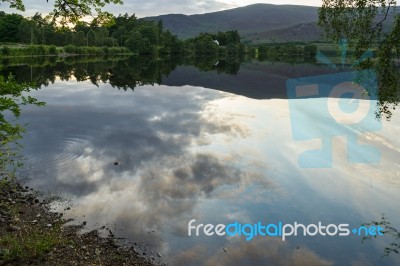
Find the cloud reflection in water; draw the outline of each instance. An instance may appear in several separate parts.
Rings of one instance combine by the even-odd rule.
[[[134,93],[118,91],[105,84],[96,89],[88,83],[60,82],[33,95],[48,104],[44,109],[29,108],[22,118],[29,124],[25,145],[28,158],[35,158],[30,167],[31,183],[39,189],[57,191],[73,199],[74,207],[66,216],[83,218],[91,226],[115,220],[118,228],[125,228],[119,233],[131,240],[150,245],[175,265],[184,265],[189,263],[211,265],[230,265],[241,262],[254,265],[263,262],[293,265],[331,265],[334,257],[336,263],[348,261],[352,252],[332,254],[331,246],[361,252],[356,240],[295,240],[283,243],[279,240],[258,238],[249,243],[240,239],[187,237],[187,222],[193,218],[206,223],[231,222],[236,219],[242,222],[252,222],[260,220],[273,221],[286,219],[290,222],[300,219],[304,222],[314,222],[322,217],[327,222],[364,221],[384,205],[386,211],[393,212],[395,206],[388,204],[387,190],[366,190],[365,181],[357,177],[356,168],[343,166],[316,174],[299,170],[296,157],[308,144],[294,143],[289,128],[288,104],[286,100],[271,100],[259,101],[203,88],[186,86],[182,87],[139,87]],[[64,150],[70,154],[65,162],[46,163],[49,154],[57,157]],[[384,151],[385,164],[392,163],[394,150],[389,153]],[[384,133],[379,142],[392,136]],[[295,247],[298,242],[303,243],[299,251]],[[220,253],[224,246],[230,252]],[[119,161],[121,165],[115,166],[113,161]],[[395,189],[389,194],[394,198]],[[371,209],[363,208],[366,203]]]
[[[26,151],[34,156],[40,149],[47,154],[59,152],[51,149],[66,143],[76,142],[77,147],[71,149],[77,156],[63,164],[47,164],[44,172],[40,160],[31,164],[32,184],[38,188],[55,190],[73,199],[74,207],[69,213],[70,217],[83,217],[90,227],[99,222],[114,221],[121,227],[125,227],[124,235],[129,239],[162,243],[168,241],[164,249],[170,249],[171,240],[185,236],[183,229],[189,218],[197,215],[205,202],[234,201],[252,187],[254,193],[271,190],[275,187],[265,174],[265,166],[241,150],[240,141],[250,136],[251,131],[245,123],[232,119],[232,115],[221,113],[215,101],[231,95],[207,89],[188,87],[144,87],[132,94],[117,92],[105,84],[96,89],[85,83],[79,83],[79,89],[75,91],[74,86],[64,86],[64,83],[57,83],[50,88],[41,89],[36,96],[48,103],[45,109],[28,109],[23,118],[29,122],[28,133],[25,140]],[[224,148],[224,143],[230,143],[229,149]],[[243,167],[243,162],[247,162],[251,167]],[[119,161],[121,165],[115,166],[113,161]]]

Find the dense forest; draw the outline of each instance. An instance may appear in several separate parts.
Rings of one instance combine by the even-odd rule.
[[[113,18],[112,23],[100,24],[96,19],[89,23],[81,21],[71,28],[69,27],[56,25],[53,21],[43,18],[41,14],[36,14],[29,19],[17,14],[7,14],[0,11],[0,43],[7,44],[32,45],[41,45],[61,47],[66,47],[66,53],[80,53],[75,47],[124,47],[129,49],[132,53],[143,54],[188,54],[241,53],[245,52],[244,46],[240,45],[240,37],[237,31],[220,32],[217,34],[202,34],[198,37],[183,41],[180,40],[168,30],[164,29],[162,21],[152,21],[136,18],[135,15],[120,15]],[[52,54],[56,52],[54,47],[48,51],[41,51],[37,52]],[[10,50],[2,51],[3,55],[12,54]],[[85,53],[88,50],[80,50]]]
[[[314,57],[316,52],[316,45],[289,45],[272,47],[262,46],[246,46],[241,43],[241,38],[237,30],[214,33],[202,33],[196,37],[185,40],[181,40],[167,29],[163,28],[163,22],[136,18],[135,15],[119,15],[105,24],[95,19],[90,22],[79,21],[72,27],[56,24],[53,20],[45,18],[39,13],[29,18],[16,14],[8,14],[0,11],[0,56],[48,55],[67,54],[116,54],[163,55],[181,55],[193,57],[201,57],[205,55],[212,57],[219,56],[223,58],[247,54],[253,56],[259,54],[262,58],[274,56],[295,56]]]

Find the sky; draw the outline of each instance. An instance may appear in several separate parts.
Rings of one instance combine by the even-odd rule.
[[[151,1],[135,0],[124,0],[124,5],[110,5],[104,9],[116,15],[120,13],[134,14],[138,17],[154,16],[173,13],[178,14],[200,14],[224,10],[257,3],[276,4],[290,4],[297,5],[320,6],[323,0],[270,0],[266,1],[258,0],[179,0],[155,0]],[[51,12],[54,1],[38,0],[24,0],[26,12],[20,13],[27,16],[32,16],[37,12],[45,14]],[[7,12],[19,13],[14,10],[8,8],[8,4],[0,1],[0,10]]]

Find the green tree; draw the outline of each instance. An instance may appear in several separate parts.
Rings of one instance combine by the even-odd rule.
[[[74,26],[74,30],[77,32],[82,31],[86,35],[87,33],[90,29],[89,25],[86,22],[80,21]]]
[[[109,35],[109,29],[108,31],[107,27],[101,26],[103,27],[97,27],[99,28],[95,29],[96,39],[97,45],[100,46],[104,46],[105,44],[105,42]]]
[[[308,57],[312,58],[310,57],[315,57],[317,53],[317,46],[312,44],[308,44],[310,45],[305,45],[303,49],[304,51],[304,56]]]
[[[159,20],[157,24],[158,32],[158,36],[160,36],[162,34],[163,30],[163,21],[161,20]]]
[[[23,95],[31,90],[32,84],[22,83],[17,83],[12,76],[5,78],[0,75],[0,173],[4,174],[9,165],[16,167],[18,165],[17,161],[18,157],[18,149],[19,145],[18,142],[22,137],[22,133],[24,132],[24,128],[20,125],[13,122],[5,118],[4,112],[9,110],[15,119],[16,119],[21,115],[21,105],[34,104],[41,106],[45,104],[29,96],[25,96]]]
[[[189,40],[189,42],[193,42],[195,54],[208,54],[213,55],[217,54],[218,50],[218,46],[215,42],[213,38],[210,34],[199,34],[201,35],[192,40]]]
[[[107,4],[122,4],[122,0],[58,0],[54,0],[54,11],[50,14],[54,20],[58,20],[62,25],[66,25],[70,23],[76,24],[79,20],[86,16],[91,16],[94,10],[97,14],[97,20],[104,22],[108,21],[112,18],[111,14],[102,10],[103,7]],[[9,4],[11,8],[15,8],[22,11],[25,11],[25,7],[22,0],[0,0],[2,2],[10,3]]]
[[[90,46],[95,46],[96,42],[96,36],[95,32],[91,29],[87,32],[87,45]]]
[[[87,42],[87,40],[84,32],[82,31],[78,31],[80,32],[76,32],[74,38],[74,44],[77,46],[86,46]]]
[[[35,13],[35,14],[31,19],[35,24],[36,25],[39,27],[44,27],[42,26],[48,25],[48,23],[45,18],[44,19],[40,13]]]
[[[233,31],[227,31],[225,34],[225,38],[226,44],[239,44],[240,42],[240,37],[237,30]]]
[[[148,25],[140,27],[140,32],[143,37],[148,39],[151,45],[158,45],[159,40],[158,35],[158,29],[152,22],[152,25]]]
[[[117,30],[112,34],[113,37],[117,39],[120,46],[123,46],[125,41],[126,41],[128,33],[128,31],[125,26],[119,26]]]
[[[396,30],[394,26],[399,19],[399,16],[395,14],[396,0],[350,0],[346,1],[340,0],[323,0],[323,4],[319,11],[319,25],[324,31],[326,37],[336,43],[343,39],[347,40],[349,45],[355,48],[358,55],[362,54],[365,50],[381,44],[388,41],[387,36],[389,35],[384,31],[385,21],[387,28],[391,28],[392,32]],[[396,23],[388,26],[389,18]]]
[[[319,24],[325,32],[325,36],[331,41],[338,42],[345,39],[348,45],[354,48],[356,57],[359,57],[368,50],[373,50],[375,58],[368,60],[359,65],[362,68],[375,68],[378,76],[379,88],[378,94],[379,98],[380,109],[376,116],[380,117],[383,113],[389,120],[392,114],[391,109],[395,109],[399,103],[400,85],[400,71],[398,64],[400,57],[400,16],[395,10],[396,0],[323,0],[323,4],[319,11]]]
[[[105,39],[103,45],[108,47],[112,47],[116,45],[117,43],[116,39],[112,37],[108,37],[106,38]]]
[[[126,14],[124,15],[125,25],[126,28],[129,32],[135,29],[138,25],[138,21],[135,15],[132,15],[128,17],[128,15]]]
[[[58,36],[56,29],[53,24],[46,24],[48,25],[44,25],[41,29],[42,43],[45,44],[55,44],[58,37],[57,34]]]
[[[18,27],[17,37],[18,41],[23,43],[30,44],[35,44],[39,43],[38,36],[39,38],[39,33],[33,21],[26,20],[22,20]]]
[[[32,84],[18,83],[10,76],[7,79],[0,75],[0,169],[0,174],[5,174],[8,165],[15,165],[15,146],[18,142],[24,129],[19,125],[11,122],[5,118],[4,112],[9,111],[16,118],[20,117],[21,110],[20,105],[31,104],[44,105],[28,95],[27,95],[33,86]],[[105,20],[111,18],[110,14],[102,11],[101,8],[108,3],[122,3],[121,0],[54,0],[54,12],[52,13],[53,21],[58,20],[64,26],[68,23],[72,23],[76,24],[81,18],[92,14],[92,7],[98,15],[97,21]],[[17,35],[19,26],[23,19],[21,15],[7,15],[3,12],[0,12],[0,41],[17,41]],[[10,7],[23,11],[25,10],[22,0],[0,0],[2,2],[9,3]],[[43,26],[38,23],[39,28]]]
[[[23,21],[23,17],[21,15],[13,14],[5,14],[4,12],[0,12],[0,42],[17,42],[18,40],[17,33],[18,35],[18,29],[21,22]]]
[[[64,31],[64,38],[65,36],[64,41],[64,45],[63,43],[64,47],[66,45],[72,44],[74,43],[75,33],[71,31],[67,30],[69,31]]]
[[[127,46],[131,51],[139,53],[142,50],[143,44],[142,36],[140,32],[136,31],[135,31],[131,33],[130,37],[126,40],[125,44],[126,48]]]
[[[175,35],[171,35],[171,39],[170,50],[172,54],[183,54],[184,52],[184,42],[178,39],[179,38]]]

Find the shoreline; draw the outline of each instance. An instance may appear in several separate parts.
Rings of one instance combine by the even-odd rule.
[[[102,238],[97,230],[81,234],[80,230],[85,226],[85,222],[78,226],[65,225],[72,220],[65,220],[62,213],[50,212],[49,203],[46,199],[42,200],[37,197],[36,191],[16,181],[5,178],[0,178],[0,265],[138,265],[151,266],[156,265],[155,259],[140,257],[133,246],[122,246],[117,243],[111,231],[109,236]]]

